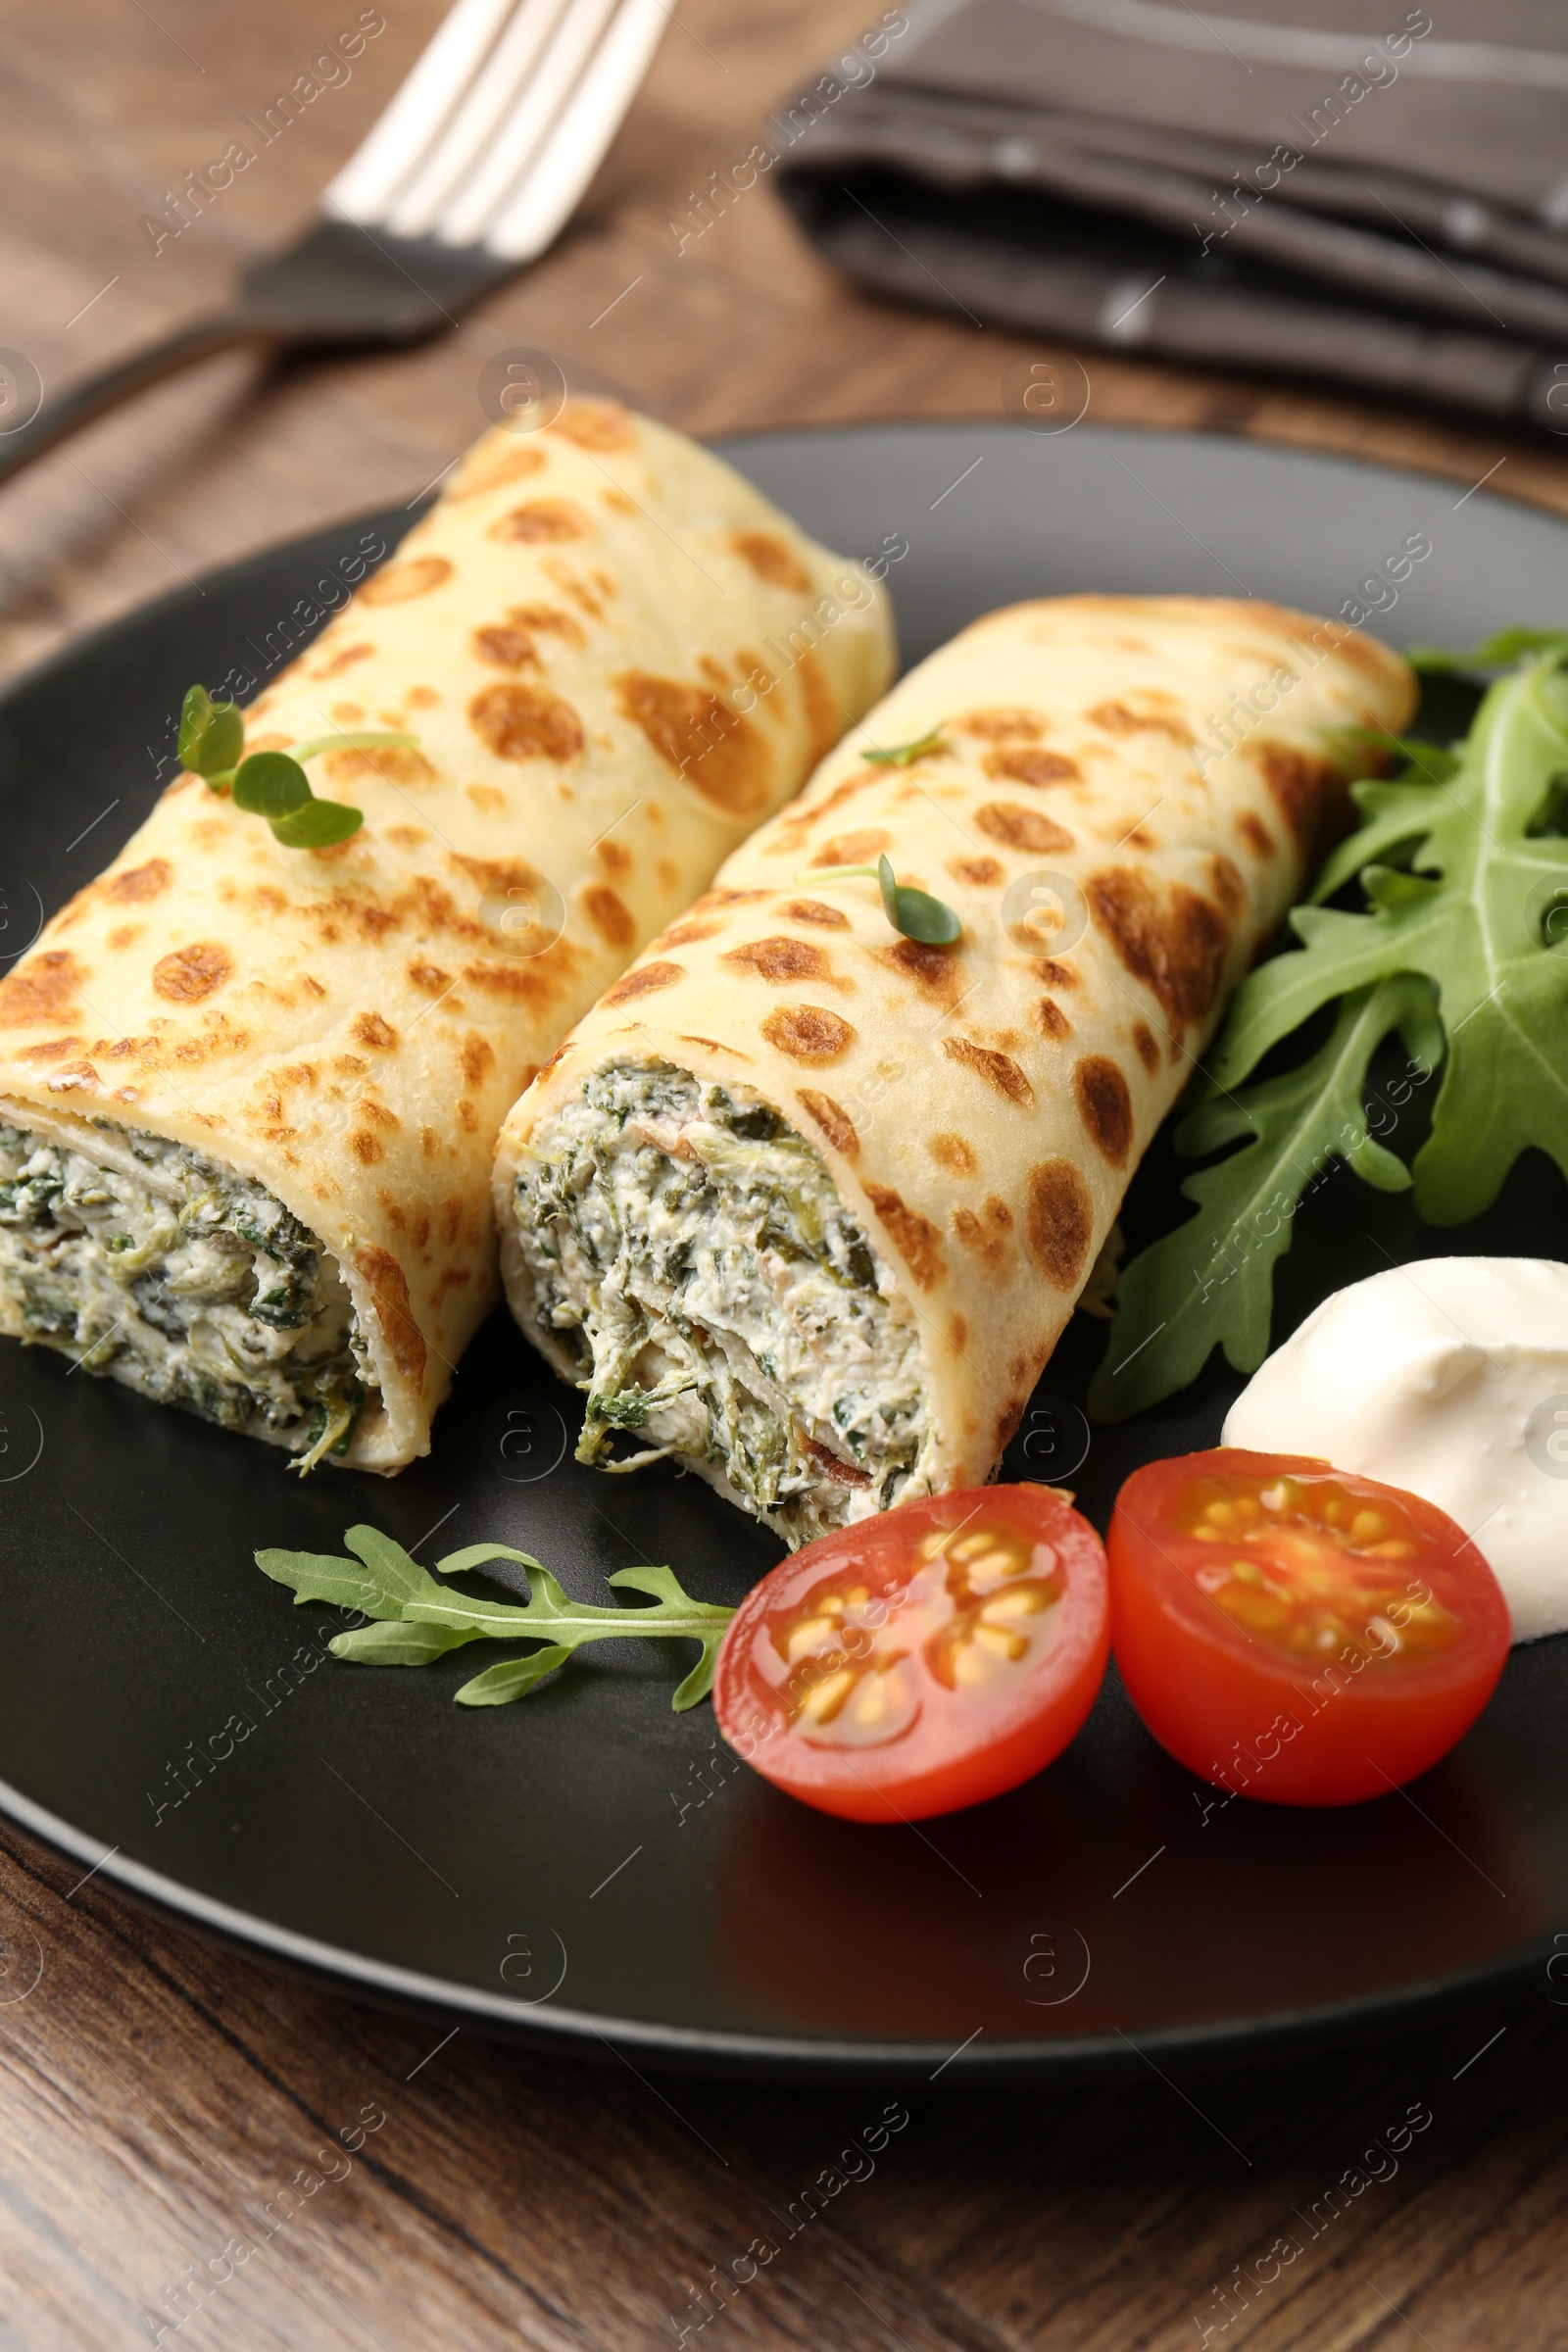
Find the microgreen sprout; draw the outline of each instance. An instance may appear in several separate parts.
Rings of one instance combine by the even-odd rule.
[[[416,747],[419,738],[408,733],[370,731],[335,733],[296,745],[291,753],[266,751],[244,756],[244,718],[235,703],[215,701],[203,685],[190,687],[182,705],[177,753],[184,769],[202,776],[214,794],[228,794],[237,808],[266,817],[280,845],[297,849],[321,849],[348,839],[364,825],[363,811],[351,806],[316,797],[302,763],[332,750]]]

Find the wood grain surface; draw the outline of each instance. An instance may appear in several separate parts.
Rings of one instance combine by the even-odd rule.
[[[155,2341],[221,2352],[621,2347],[689,2343],[863,2352],[1195,2346],[1482,2348],[1560,2345],[1568,2272],[1568,2014],[1538,1981],[1429,2031],[1282,2067],[1007,2099],[951,2094],[941,2082],[893,2102],[907,2117],[877,2155],[851,2152],[890,2101],[875,2088],[780,2093],[533,2057],[329,1996],[253,1966],[128,1907],[11,1834],[0,1841],[0,2352],[107,2352]],[[244,356],[214,363],[73,443],[0,497],[0,670],[20,669],[99,621],[241,554],[345,514],[415,497],[481,426],[476,378],[493,353],[520,342],[552,351],[576,388],[612,390],[695,434],[866,416],[999,416],[1003,371],[1034,345],[860,300],[807,252],[764,184],[680,252],[667,224],[693,188],[745,154],[765,112],[860,23],[863,0],[681,0],[647,87],[576,221],[547,261],[433,347],[270,371]],[[0,338],[58,384],[220,303],[239,260],[296,232],[438,20],[440,0],[384,0],[386,29],[193,226],[155,252],[141,220],[359,14],[291,0],[12,0],[0,13]],[[1281,386],[1174,372],[1086,354],[1097,419],[1192,425],[1389,459],[1568,512],[1568,460],[1553,447]],[[843,2185],[808,2226],[785,2218],[826,2170]]]

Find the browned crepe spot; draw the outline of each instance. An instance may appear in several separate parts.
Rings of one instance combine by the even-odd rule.
[[[685,977],[684,966],[666,961],[649,963],[628,971],[607,991],[600,1003],[607,1005],[616,1004],[669,987]]]
[[[1009,1238],[1013,1221],[1010,1210],[997,1196],[991,1196],[983,1202],[981,1215],[963,1206],[953,1212],[953,1222],[956,1233],[993,1268],[1000,1268],[1008,1257],[1010,1247]]]
[[[1247,909],[1250,900],[1246,884],[1239,870],[1229,858],[1221,855],[1212,855],[1208,860],[1209,887],[1225,914],[1233,920]]]
[[[84,1039],[77,1034],[43,1042],[19,1052],[16,1057],[23,1062],[46,1064],[60,1060],[71,1054],[79,1054],[84,1044]]]
[[[1048,997],[1037,1001],[1034,1010],[1035,1025],[1042,1036],[1053,1042],[1059,1042],[1071,1033],[1070,1024],[1054,1001]]]
[[[1003,1406],[999,1414],[995,1430],[994,1448],[999,1455],[1011,1441],[1021,1422],[1028,1403],[1027,1394],[1014,1397]]]
[[[570,704],[546,689],[507,681],[483,689],[468,703],[468,723],[491,752],[500,759],[521,762],[537,756],[564,763],[582,754],[585,736],[577,713]]]
[[[50,1092],[60,1092],[85,1090],[96,1087],[100,1083],[97,1071],[91,1061],[81,1060],[65,1064],[51,1075],[47,1082]]]
[[[636,937],[636,923],[628,908],[614,891],[606,885],[593,885],[583,892],[583,903],[590,919],[607,943],[617,949],[629,948]]]
[[[970,1145],[960,1136],[951,1131],[944,1131],[928,1139],[928,1150],[939,1163],[954,1173],[972,1174],[979,1163]]]
[[[955,950],[906,938],[880,953],[878,959],[895,971],[912,980],[932,1002],[947,1003],[956,994],[963,971],[962,961]]]
[[[1257,768],[1296,840],[1307,857],[1313,858],[1344,824],[1348,795],[1343,776],[1329,761],[1280,744],[1266,743],[1247,751],[1245,756]]]
[[[167,860],[159,856],[143,864],[126,870],[107,880],[103,886],[106,896],[120,903],[143,902],[157,897],[168,887],[172,879],[172,869]]]
[[[870,863],[890,846],[892,836],[882,829],[867,829],[838,836],[822,845],[810,861],[812,868]]]
[[[990,776],[1040,788],[1080,780],[1080,770],[1075,762],[1065,756],[1026,747],[998,749],[986,755],[982,764]]]
[[[1098,923],[1108,936],[1125,967],[1153,992],[1173,1026],[1201,1021],[1213,1006],[1231,935],[1218,909],[1206,899],[1179,884],[1159,893],[1146,875],[1133,869],[1115,868],[1091,877],[1085,888]]]
[[[858,1155],[859,1145],[858,1135],[850,1115],[831,1098],[815,1090],[801,1090],[796,1098],[810,1115],[834,1149],[851,1160]]]
[[[803,980],[836,983],[836,976],[824,952],[814,944],[780,935],[746,944],[725,954],[720,960],[738,970],[750,972],[772,984]]]
[[[37,956],[30,964],[0,982],[0,1026],[15,1028],[50,1024],[76,1016],[74,1000],[87,975],[69,951],[50,951]]]
[[[565,543],[589,536],[592,529],[590,518],[583,510],[572,502],[561,499],[542,499],[525,503],[496,519],[489,527],[486,535],[493,540],[525,543]]]
[[[1133,1109],[1127,1082],[1120,1068],[1105,1055],[1081,1056],[1074,1069],[1073,1085],[1080,1115],[1093,1141],[1109,1163],[1119,1169],[1126,1165],[1133,1135]]]
[[[352,1024],[350,1033],[355,1042],[368,1050],[390,1051],[396,1048],[399,1041],[397,1032],[377,1013],[370,1011],[361,1013]]]
[[[1237,832],[1244,844],[1260,858],[1270,858],[1274,856],[1275,846],[1271,835],[1253,811],[1247,810],[1237,819]]]
[[[602,502],[606,507],[618,514],[635,516],[639,511],[634,501],[618,490],[612,490],[601,492]]]
[[[636,448],[635,428],[626,407],[616,400],[576,397],[569,399],[548,429],[585,450],[607,453]]]
[[[865,1191],[876,1213],[920,1288],[928,1291],[945,1270],[939,1247],[941,1238],[938,1228],[917,1211],[909,1207],[895,1190],[868,1183]]]
[[[987,887],[995,884],[1003,878],[1004,870],[998,860],[988,856],[971,858],[956,858],[950,861],[948,871],[956,879],[976,887]]]
[[[374,653],[375,649],[369,642],[360,642],[344,648],[337,652],[311,674],[316,681],[323,681],[337,675],[349,666]]]
[[[539,665],[533,640],[524,630],[509,623],[497,623],[474,629],[469,640],[475,658],[493,666],[510,669]]]
[[[657,753],[714,805],[737,814],[757,813],[765,806],[771,786],[773,758],[758,730],[717,694],[688,683],[631,670],[612,680],[622,714],[639,726]]]
[[[795,900],[785,906],[781,911],[786,918],[830,929],[849,929],[849,917],[841,910],[814,900]]]
[[[997,707],[973,710],[949,721],[951,729],[997,743],[1012,740],[1024,743],[1037,742],[1048,730],[1048,722],[1041,712],[1025,708]]]
[[[1017,1063],[1004,1054],[979,1046],[968,1039],[949,1036],[942,1040],[943,1050],[949,1058],[973,1071],[1009,1102],[1025,1107],[1032,1106],[1035,1097],[1029,1079]]]
[[[803,594],[809,590],[811,583],[809,575],[793,551],[783,540],[766,531],[755,529],[732,533],[730,540],[731,549],[764,581]]]
[[[580,647],[585,641],[585,631],[574,617],[558,608],[536,603],[507,608],[506,620],[524,630],[539,631],[560,636],[566,643]]]
[[[124,951],[142,936],[145,926],[138,924],[119,925],[110,932],[108,944],[112,950]]]
[[[482,441],[464,461],[446,494],[449,500],[460,501],[497,489],[540,470],[546,463],[544,453],[536,448],[517,444],[493,446]]]
[[[800,659],[797,667],[803,713],[807,730],[808,766],[813,768],[839,741],[845,716],[825,669],[815,652],[808,649]]]
[[[322,763],[327,777],[333,784],[347,784],[367,775],[399,785],[416,784],[433,780],[436,771],[418,751],[410,747],[384,746],[345,749],[329,753]]]
[[[1085,714],[1090,723],[1118,736],[1150,731],[1163,732],[1184,746],[1193,740],[1191,729],[1176,699],[1157,690],[1151,689],[1139,695],[1104,702]]]
[[[195,1003],[209,997],[230,977],[233,967],[229,953],[218,943],[193,943],[165,955],[153,967],[152,986],[160,997],[172,1003]]]
[[[955,1312],[950,1319],[949,1334],[951,1343],[956,1352],[961,1356],[965,1349],[969,1335],[967,1323],[961,1314]]]
[[[364,1129],[356,1129],[350,1136],[350,1146],[356,1156],[365,1164],[373,1164],[384,1157],[384,1150],[378,1139]]]
[[[446,558],[431,556],[391,564],[366,580],[359,592],[360,602],[373,606],[393,605],[416,599],[443,585],[452,575],[454,566]]]
[[[718,927],[713,925],[687,921],[665,930],[653,945],[662,950],[699,944],[715,935]]]
[[[1084,1178],[1070,1160],[1058,1157],[1041,1163],[1030,1172],[1027,1182],[1026,1243],[1032,1262],[1054,1288],[1066,1292],[1076,1286],[1087,1260],[1093,1229],[1093,1203]]]
[[[832,1010],[811,1005],[782,1007],[771,1012],[761,1024],[761,1034],[774,1049],[795,1060],[823,1064],[839,1059],[857,1037],[852,1025]]]
[[[408,977],[415,986],[433,995],[441,995],[451,984],[451,975],[440,967],[421,960],[414,960],[407,967]]]
[[[1069,965],[1052,958],[1037,958],[1035,965],[1036,976],[1044,985],[1066,990],[1078,987],[1078,973]]]
[[[461,1051],[461,1061],[465,1082],[470,1086],[478,1086],[495,1063],[495,1053],[487,1040],[471,1032],[464,1042]]]
[[[1058,854],[1072,851],[1073,835],[1043,813],[1012,803],[992,802],[982,806],[974,812],[974,822],[987,836],[1011,849],[1038,854]]]
[[[395,1258],[377,1245],[363,1245],[355,1251],[353,1262],[369,1287],[385,1339],[399,1371],[416,1384],[421,1383],[426,1359],[425,1342],[413,1314],[406,1278]]]
[[[1133,1028],[1132,1041],[1146,1071],[1152,1075],[1157,1070],[1159,1057],[1157,1044],[1152,1032],[1146,1023],[1140,1022]]]

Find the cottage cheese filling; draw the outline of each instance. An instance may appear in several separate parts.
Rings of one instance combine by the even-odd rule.
[[[0,1121],[0,1330],[52,1347],[152,1397],[295,1449],[303,1471],[327,1453],[345,1453],[363,1398],[377,1385],[345,1284],[319,1242],[265,1188],[165,1139],[96,1120],[102,1143],[89,1152]]]
[[[517,1237],[534,1285],[536,1322],[578,1365],[589,1399],[578,1459],[623,1470],[667,1455],[691,1457],[720,1472],[747,1506],[794,1544],[929,1489],[926,1467],[933,1441],[923,1390],[917,1331],[909,1307],[839,1197],[820,1155],[765,1103],[660,1062],[621,1062],[600,1069],[539,1134],[516,1178]],[[612,1458],[612,1444],[624,1431],[647,1441],[627,1461]]]

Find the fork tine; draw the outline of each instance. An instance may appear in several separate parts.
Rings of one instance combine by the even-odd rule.
[[[523,0],[426,154],[422,164],[406,184],[387,220],[393,233],[412,236],[427,233],[449,196],[489,144],[524,89],[569,0]]]
[[[543,253],[574,209],[619,127],[659,46],[668,17],[662,0],[626,0],[554,128],[491,222],[483,242],[506,260],[524,261]]]
[[[571,0],[517,104],[484,151],[474,158],[471,170],[432,225],[444,241],[452,245],[480,244],[495,214],[547,137],[584,71],[616,6],[618,0]]]
[[[370,226],[382,220],[398,188],[416,169],[474,76],[517,0],[458,0],[355,154],[323,191],[323,207],[329,214]]]

